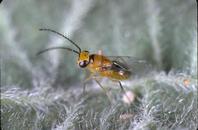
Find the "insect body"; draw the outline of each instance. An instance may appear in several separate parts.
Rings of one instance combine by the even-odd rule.
[[[123,80],[127,79],[130,75],[130,72],[123,66],[117,62],[115,61],[111,61],[109,58],[102,55],[96,54],[89,54],[89,52],[87,51],[82,51],[80,55],[78,61],[79,66],[83,68],[87,68],[91,73],[95,73],[99,75],[100,76],[109,78],[113,80]]]
[[[131,60],[129,61],[133,61],[128,57],[112,56],[110,57],[99,54],[91,54],[87,51],[86,50],[82,51],[80,47],[74,42],[67,37],[60,33],[50,29],[40,29],[40,31],[49,31],[59,35],[63,37],[72,43],[78,50],[76,50],[66,47],[54,47],[48,48],[39,52],[38,51],[38,55],[44,53],[44,52],[56,49],[64,49],[70,51],[78,55],[77,63],[81,68],[89,70],[91,74],[90,75],[86,80],[92,79],[93,75],[101,77],[105,77],[110,79],[119,83],[122,90],[123,90],[123,88],[121,82],[123,80],[124,80],[128,79],[131,75],[135,74],[135,68],[132,67],[137,66],[141,65],[139,64],[135,65],[134,63],[138,63],[134,61],[131,67],[125,62],[124,57],[125,59],[127,58]],[[95,81],[98,83],[99,83],[97,80]],[[102,87],[100,84],[99,85]]]

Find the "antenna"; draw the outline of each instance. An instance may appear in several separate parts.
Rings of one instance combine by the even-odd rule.
[[[48,48],[40,51],[35,55],[39,55],[48,51],[58,49],[64,49],[75,53],[79,55],[80,53],[77,51],[70,48],[64,47],[50,47],[52,48]]]
[[[61,36],[69,41],[78,48],[79,52],[77,53],[81,53],[81,48],[73,41],[64,35],[54,30],[50,29],[38,29],[41,31],[47,31],[52,32],[56,34]]]

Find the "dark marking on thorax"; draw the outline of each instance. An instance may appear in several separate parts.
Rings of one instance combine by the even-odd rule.
[[[93,54],[89,56],[89,62],[92,64],[94,61],[94,55]]]

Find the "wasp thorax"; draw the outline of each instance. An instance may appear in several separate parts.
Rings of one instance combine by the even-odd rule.
[[[81,68],[82,68],[86,67],[89,63],[89,52],[87,51],[83,51],[79,54],[78,63]]]

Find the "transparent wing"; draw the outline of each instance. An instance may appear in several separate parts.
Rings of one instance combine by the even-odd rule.
[[[135,77],[143,76],[147,74],[151,69],[151,65],[145,60],[142,60],[135,57],[127,56],[107,56],[111,61],[116,63],[117,64],[121,66],[122,69],[123,67],[123,70],[128,71],[130,71],[132,76]]]

